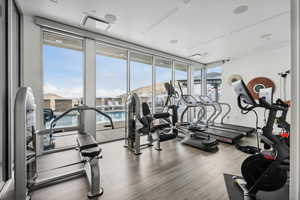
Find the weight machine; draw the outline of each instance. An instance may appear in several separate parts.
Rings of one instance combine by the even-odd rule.
[[[112,128],[114,128],[111,118],[95,108],[89,107],[85,105],[79,105],[76,107],[68,110],[51,121],[50,130],[36,130],[36,107],[34,97],[32,91],[29,87],[23,87],[18,90],[15,102],[15,111],[14,115],[15,119],[15,133],[14,137],[15,143],[14,147],[15,172],[15,199],[21,200],[26,199],[30,199],[30,195],[32,191],[51,185],[72,179],[82,176],[86,176],[89,183],[89,191],[87,195],[90,198],[102,195],[103,193],[103,189],[100,185],[100,176],[99,159],[102,158],[101,149],[94,137],[89,133],[85,132],[84,127],[84,112],[88,110],[92,110],[106,117],[110,122]],[[77,149],[81,158],[81,161],[70,165],[80,164],[84,164],[84,167],[59,175],[50,177],[50,178],[39,180],[39,175],[37,159],[37,147],[36,136],[38,135],[53,134],[53,129],[57,121],[61,119],[69,113],[74,111],[78,113],[78,122]]]

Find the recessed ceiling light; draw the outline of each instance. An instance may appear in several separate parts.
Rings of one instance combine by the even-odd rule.
[[[191,0],[183,0],[184,5],[185,4],[188,4]]]
[[[236,14],[241,14],[247,11],[248,10],[248,6],[246,5],[243,5],[239,6],[233,10],[233,13]]]
[[[261,39],[263,39],[270,40],[272,35],[271,33],[269,33],[261,35]]]
[[[50,0],[50,2],[57,3],[58,3],[58,0]]]
[[[171,45],[172,44],[174,44],[178,43],[178,40],[177,40],[173,39],[175,40],[170,40]]]
[[[104,17],[107,22],[111,23],[111,24],[116,22],[117,18],[115,15],[111,14],[106,14]]]

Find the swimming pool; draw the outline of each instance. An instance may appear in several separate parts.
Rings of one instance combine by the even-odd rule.
[[[76,126],[77,124],[77,115],[75,114],[71,114],[67,115],[57,122],[56,127],[57,128],[65,127]],[[107,112],[104,112],[111,117],[113,122],[125,121],[125,111],[111,111]],[[99,114],[96,114],[96,123],[99,124],[107,122],[109,122],[108,119],[103,116]],[[46,128],[49,128],[50,123],[45,124]],[[60,114],[56,114],[57,117]]]

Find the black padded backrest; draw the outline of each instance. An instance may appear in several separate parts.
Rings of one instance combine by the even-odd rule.
[[[147,116],[147,115],[151,114],[151,112],[149,106],[146,102],[143,102],[142,104],[142,108],[143,116]]]
[[[166,82],[167,83],[164,83],[165,88],[169,96],[171,96],[176,95],[176,91],[172,85],[170,83]]]

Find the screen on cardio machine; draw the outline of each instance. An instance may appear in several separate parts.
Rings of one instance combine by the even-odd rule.
[[[189,104],[193,104],[194,105],[198,103],[195,98],[190,95],[182,95],[182,99],[183,99],[185,103]]]
[[[233,86],[235,93],[239,96],[241,96],[242,100],[246,103],[251,105],[255,105],[256,103],[254,99],[250,93],[248,89],[243,81],[244,80],[239,80],[232,83],[232,87]]]
[[[207,96],[199,96],[199,99],[204,103],[212,103],[212,100]]]
[[[259,90],[259,98],[262,99],[263,99],[270,104],[274,103],[273,102],[273,88],[271,87],[269,88],[263,88]]]

